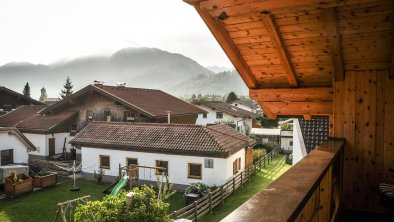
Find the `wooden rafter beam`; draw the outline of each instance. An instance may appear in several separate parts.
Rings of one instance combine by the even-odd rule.
[[[280,33],[279,27],[275,24],[273,16],[269,14],[263,14],[262,16],[262,20],[270,38],[279,56],[279,58],[286,72],[288,81],[291,86],[298,86],[297,76],[296,75],[295,70],[291,63],[290,57],[283,39]]]
[[[341,50],[341,46],[340,42],[341,36],[338,29],[337,22],[337,17],[336,13],[335,8],[327,8],[323,9],[323,15],[326,27],[326,30],[329,42],[329,46],[332,58],[332,60],[334,68],[334,78],[335,82],[343,82],[344,80],[344,64]]]
[[[334,90],[330,87],[315,87],[313,88],[299,88],[277,89],[253,89],[249,91],[249,96],[253,99],[264,102],[281,102],[285,101],[296,102],[306,102],[317,101],[324,102],[333,101]]]
[[[363,4],[376,1],[377,0],[344,0],[340,2],[336,0],[252,0],[254,1],[248,0],[230,1],[226,0],[204,1],[184,0],[187,2],[193,2],[194,5],[198,2],[199,7],[207,9],[213,16],[217,16],[224,11],[226,12],[228,16],[235,16],[254,12],[257,13],[264,11],[268,12],[272,14],[294,12],[310,10],[344,6],[359,4]],[[385,2],[389,2],[392,0],[380,0]]]
[[[265,106],[269,108],[272,113],[277,116],[285,116],[298,115],[303,116],[307,115],[314,116],[328,116],[332,114],[333,112],[333,102],[264,102]]]
[[[307,121],[312,120],[312,115],[303,115],[304,120],[309,120]]]
[[[260,101],[259,100],[259,105],[260,105],[264,113],[268,118],[272,120],[272,119],[276,119],[277,117],[275,113],[274,115],[273,111],[272,113],[270,109],[264,102]]]
[[[240,75],[246,84],[250,88],[257,88],[258,83],[254,76],[253,76],[252,72],[239,51],[235,44],[231,38],[228,33],[220,22],[220,21],[213,18],[206,9],[202,9],[197,6],[194,6],[197,11],[218,42],[221,46]]]

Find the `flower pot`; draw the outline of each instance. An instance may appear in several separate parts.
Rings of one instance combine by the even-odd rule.
[[[5,182],[4,187],[5,191],[8,196],[16,196],[21,195],[25,193],[31,192],[33,189],[33,182],[32,178],[25,174],[17,174],[18,178],[24,179],[21,181],[17,181],[19,182],[14,183],[12,179],[12,176],[9,176],[5,178]]]
[[[47,175],[43,176],[33,176],[33,184],[34,188],[43,188],[47,187],[54,186],[57,184],[57,173],[51,172]]]

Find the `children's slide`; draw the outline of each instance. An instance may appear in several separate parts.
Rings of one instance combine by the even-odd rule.
[[[111,194],[112,196],[116,196],[121,189],[127,184],[129,177],[127,176],[123,176],[125,177],[122,177],[114,188],[112,189]]]

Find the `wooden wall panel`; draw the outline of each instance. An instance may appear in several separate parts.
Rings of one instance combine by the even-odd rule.
[[[394,81],[388,79],[388,71],[347,71],[345,77],[345,83],[334,83],[334,130],[333,135],[339,137],[345,137],[347,142],[344,153],[343,207],[360,210],[377,211],[382,210],[378,204],[379,198],[376,189],[379,182],[394,183],[394,132],[391,126],[394,126]]]

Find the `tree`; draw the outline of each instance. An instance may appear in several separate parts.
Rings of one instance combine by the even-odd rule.
[[[73,86],[71,81],[68,75],[66,81],[66,82],[64,86],[64,88],[65,89],[61,90],[61,95],[60,93],[61,99],[63,99],[68,96],[72,94],[73,92],[72,90]]]
[[[231,103],[233,101],[238,99],[236,94],[234,92],[230,92],[226,100],[226,103]]]
[[[28,96],[26,97],[30,97],[30,87],[28,81],[24,87],[23,91],[23,95]]]
[[[39,99],[40,102],[45,102],[46,101],[48,96],[47,95],[46,90],[43,86],[41,90],[41,95]]]

